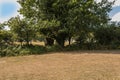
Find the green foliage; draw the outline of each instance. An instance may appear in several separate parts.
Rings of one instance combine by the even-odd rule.
[[[17,17],[13,18],[11,18],[8,22],[8,26],[9,26],[11,31],[15,34],[16,34],[17,40],[21,42],[26,41],[27,45],[29,45],[29,43],[35,36],[35,30],[33,26],[32,27],[33,23],[32,23],[27,19],[22,19],[22,21],[18,15]]]
[[[79,45],[74,43],[74,44],[69,45],[65,47],[65,51],[75,51],[83,49],[79,47],[81,46]]]
[[[18,11],[25,17],[21,20],[19,16],[11,18],[7,23],[0,24],[0,56],[12,56],[23,55],[36,54],[40,54],[46,52],[65,51],[80,50],[84,50],[105,49],[119,49],[120,47],[120,24],[113,23],[109,23],[110,18],[108,14],[111,10],[114,3],[114,1],[112,2],[107,1],[109,0],[102,0],[101,2],[97,2],[94,0],[18,0],[19,4],[21,5],[21,9]],[[36,40],[44,41],[46,46],[37,46],[29,45],[30,41],[38,41]],[[16,41],[21,42],[21,45],[16,46],[12,44],[13,40],[14,42]],[[10,27],[10,31],[5,31],[4,28],[5,25],[7,25]],[[65,41],[69,40],[69,46],[65,46]],[[28,44],[26,45],[27,44],[24,45],[22,44],[24,41]],[[72,39],[76,42],[74,43],[70,42],[73,40],[71,40]],[[55,44],[55,40],[56,42],[58,44]]]
[[[39,30],[40,28],[40,33],[41,33],[46,37],[52,38],[57,41],[57,42],[60,46],[64,46],[65,40],[68,39],[72,38],[74,36],[81,34],[82,31],[88,31],[92,28],[102,24],[107,23],[109,19],[108,14],[110,11],[114,2],[110,2],[107,0],[102,0],[102,1],[98,3],[93,0],[85,0],[87,1],[81,0],[36,0],[38,1],[34,0],[30,1],[31,0],[18,0],[18,1],[22,7],[21,6],[20,13],[22,14],[27,18],[32,19],[34,23],[35,21],[37,26]],[[61,39],[61,43],[60,41]],[[62,35],[64,36],[61,36]]]
[[[38,54],[45,53],[46,52],[46,48],[43,46],[37,46],[29,45],[29,46],[24,48],[23,46],[24,49],[22,49],[27,51],[28,50],[29,51],[28,54]]]
[[[0,52],[0,56],[2,57],[9,56],[17,56],[18,55],[20,50],[21,50],[21,48],[17,46],[5,45],[7,46],[4,46]]]
[[[96,41],[98,44],[100,44],[100,45],[111,45],[115,47],[116,46],[116,47],[120,45],[120,36],[119,36],[120,34],[119,31],[120,31],[120,28],[116,26],[115,24],[114,25],[113,24],[105,25],[103,27],[99,28],[95,31],[94,35],[95,35],[95,39],[96,39]],[[114,46],[115,45],[115,46]]]
[[[98,43],[100,43],[102,45],[108,45],[113,41],[114,37],[114,31],[110,28],[101,28],[97,29],[95,33],[95,37]]]
[[[45,47],[47,48],[47,52],[53,52],[64,51],[64,49],[60,46],[56,44],[57,45],[49,46]]]
[[[5,42],[8,43],[12,41],[12,38],[13,34],[9,31],[2,30],[1,32],[0,30],[0,35],[1,37],[0,38],[1,42]]]
[[[1,57],[10,56],[21,56],[26,55],[37,54],[41,54],[46,52],[47,51],[45,47],[41,46],[31,46],[33,45],[29,46],[25,46],[27,45],[21,46],[17,45],[19,46],[11,45],[6,45],[8,46],[4,46],[0,51],[0,55]]]

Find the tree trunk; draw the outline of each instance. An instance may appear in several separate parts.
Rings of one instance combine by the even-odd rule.
[[[21,42],[21,47],[22,45],[22,40]]]
[[[54,40],[52,38],[48,38],[47,36],[45,43],[45,46],[52,46],[54,44]]]
[[[29,35],[27,31],[26,36],[26,40],[28,46],[29,44]]]
[[[68,38],[69,44],[70,46],[71,44],[71,37]]]
[[[65,39],[60,38],[62,39],[57,38],[56,41],[58,44],[59,45],[62,47],[64,47],[65,41]]]

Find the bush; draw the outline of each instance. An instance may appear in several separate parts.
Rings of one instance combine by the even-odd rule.
[[[59,51],[63,51],[63,48],[61,46],[57,45],[52,45],[54,46],[47,46],[46,49],[47,47],[47,52],[54,52]]]
[[[7,46],[3,46],[5,47],[0,50],[0,55],[1,57],[10,56],[19,56],[19,55],[21,56],[25,55],[38,54],[45,53],[47,51],[45,47],[41,46],[31,46],[33,45],[28,46],[24,45],[26,46],[19,46],[11,45],[13,46],[9,45]]]
[[[10,46],[5,47],[7,48],[2,49],[0,55],[1,57],[10,56],[14,56],[19,55],[17,53],[19,52],[16,52],[16,47]]]
[[[19,52],[19,56],[20,54],[21,56],[31,54],[30,50],[24,49],[23,49]]]
[[[72,44],[65,47],[66,52],[67,51],[71,51],[80,50],[80,45],[78,44]]]
[[[44,53],[48,50],[45,49],[47,48],[43,46],[33,46],[29,48],[29,49],[32,55],[33,54],[39,54]]]

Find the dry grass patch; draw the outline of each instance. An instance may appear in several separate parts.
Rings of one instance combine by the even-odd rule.
[[[31,43],[34,45],[45,46],[44,42],[37,41],[35,42],[32,41]],[[15,42],[13,43],[19,45],[22,43],[19,42]],[[24,42],[21,44],[26,44],[26,42]]]
[[[120,51],[81,51],[83,52],[78,51],[80,52],[75,52],[57,53],[41,55],[36,55],[20,57],[11,57],[1,58],[0,61],[0,80],[120,80],[120,55],[115,53],[120,53]],[[110,54],[110,53],[114,53],[114,54]]]

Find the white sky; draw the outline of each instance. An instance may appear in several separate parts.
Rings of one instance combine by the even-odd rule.
[[[114,6],[112,7],[119,6],[120,6],[120,0],[116,0]],[[100,2],[102,0],[96,0],[94,1]],[[113,0],[107,0],[111,2],[111,1],[115,1]]]
[[[116,13],[112,18],[112,21],[120,21],[120,12]],[[116,0],[114,5],[113,6],[113,7],[120,6],[120,0]],[[97,0],[95,1],[100,2],[102,0]],[[113,0],[107,0],[110,1],[115,1]]]
[[[116,13],[112,18],[112,21],[120,21],[120,12]],[[120,0],[116,0],[114,7],[116,6],[120,6]],[[109,0],[112,1],[114,0]]]
[[[118,13],[117,13],[112,17],[112,21],[120,21],[120,12]]]

